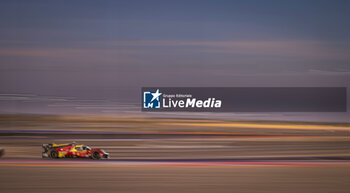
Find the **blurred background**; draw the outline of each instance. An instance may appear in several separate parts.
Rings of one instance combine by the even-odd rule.
[[[6,192],[53,192],[62,190],[80,192],[176,192],[180,190],[184,192],[279,192],[347,192],[349,187],[346,180],[349,176],[350,113],[223,113],[141,112],[141,87],[346,87],[350,85],[350,23],[349,2],[344,0],[330,1],[278,1],[274,0],[258,1],[196,1],[135,1],[33,1],[0,1],[0,147],[6,150],[0,162],[0,188]],[[41,143],[66,143],[71,141],[103,149],[110,153],[112,160],[96,162],[88,160],[41,160]]]

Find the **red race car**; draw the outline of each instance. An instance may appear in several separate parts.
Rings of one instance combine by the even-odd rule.
[[[108,159],[109,155],[108,153],[101,149],[94,149],[84,145],[80,145],[73,143],[69,143],[71,144],[43,144],[42,146],[43,150],[42,155],[43,158],[83,158],[102,159]]]

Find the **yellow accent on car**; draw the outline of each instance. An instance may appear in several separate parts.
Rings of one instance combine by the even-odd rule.
[[[71,144],[52,144],[52,147],[54,147],[67,146]]]
[[[64,156],[68,153],[66,152],[58,152],[58,157],[61,158],[66,157]]]

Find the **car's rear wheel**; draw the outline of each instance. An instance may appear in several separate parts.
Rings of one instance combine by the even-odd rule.
[[[93,158],[91,159],[96,159],[97,160],[101,158],[100,155],[101,154],[97,151],[94,151],[91,156]]]
[[[58,152],[56,150],[52,150],[50,153],[50,157],[54,159],[57,159],[58,157]]]

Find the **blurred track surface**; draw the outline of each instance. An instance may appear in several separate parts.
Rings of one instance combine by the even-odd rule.
[[[185,193],[211,193],[215,192],[224,193],[240,192],[241,193],[269,193],[273,192],[284,193],[293,193],[297,192],[314,193],[345,193],[349,192],[350,167],[345,167],[340,165],[328,167],[322,165],[318,165],[298,167],[282,165],[276,166],[263,165],[260,163],[251,163],[252,165],[236,163],[237,167],[227,166],[213,166],[209,165],[197,166],[179,165],[175,167],[174,166],[164,165],[160,167],[155,165],[149,166],[143,165],[139,166],[121,165],[124,162],[118,162],[120,165],[116,167],[107,167],[101,166],[97,167],[92,165],[82,166],[72,165],[65,167],[61,167],[57,165],[35,165],[23,166],[15,165],[11,166],[7,165],[0,165],[0,182],[1,192],[8,193],[45,193],[49,192],[56,193],[62,192],[69,193],[85,192],[84,193],[100,192],[107,193],[118,192],[122,193],[126,192],[139,193],[176,193],[180,192]]]
[[[310,123],[228,121],[230,120],[130,118],[100,117],[25,116],[0,116],[0,147],[5,148],[5,155],[0,161],[0,192],[10,193],[71,192],[103,192],[162,193],[166,192],[203,193],[221,192],[258,193],[264,192],[293,193],[297,192],[314,193],[348,193],[350,188],[350,124]],[[112,159],[108,160],[72,159],[41,159],[41,143],[66,143],[72,141],[104,149],[110,154]]]
[[[58,160],[42,159],[4,159],[0,160],[0,166],[41,166],[64,167],[175,167],[179,166],[184,167],[225,167],[248,166],[298,166],[305,167],[309,166],[314,167],[324,167],[329,166],[350,167],[350,157],[276,157],[241,157],[243,158],[226,159],[228,158],[214,159],[204,159],[206,158],[198,159],[158,159],[136,160],[138,159],[130,160],[100,160],[78,159],[62,159]]]

